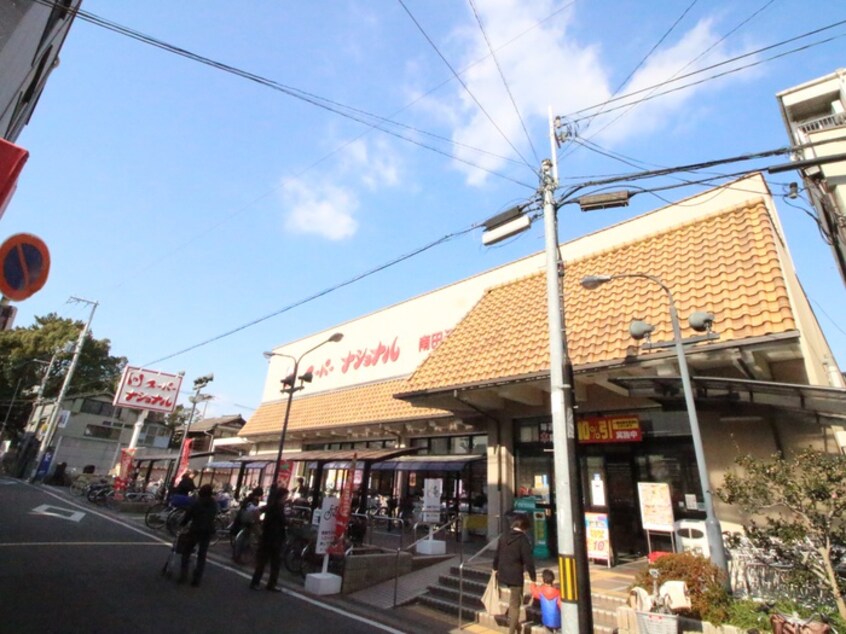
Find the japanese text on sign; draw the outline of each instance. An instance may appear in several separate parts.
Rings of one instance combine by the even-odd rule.
[[[387,345],[380,340],[376,346],[355,351],[350,351],[342,360],[341,371],[345,374],[352,370],[374,366],[380,363],[385,364],[397,361],[400,355],[400,348],[397,344],[396,336],[391,344]]]
[[[578,441],[582,443],[633,442],[638,442],[642,440],[642,432],[639,419],[635,417],[593,417],[583,419],[578,422]]]
[[[175,409],[183,376],[135,367],[127,366],[124,371],[112,405],[170,413]]]
[[[585,513],[585,520],[587,547],[587,555],[589,559],[595,559],[609,561],[611,556],[610,549],[610,534],[608,520],[608,515],[603,513]]]
[[[419,340],[418,351],[422,352],[427,351],[434,350],[439,347],[446,337],[450,334],[451,330],[450,329],[442,331],[428,334],[421,336]]]

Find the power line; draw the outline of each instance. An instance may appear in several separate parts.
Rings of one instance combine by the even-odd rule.
[[[666,39],[696,4],[699,0],[692,0],[692,2],[686,7],[682,13],[658,40],[646,54],[635,66],[612,93],[612,97],[618,93],[629,81],[637,71]],[[600,115],[603,112],[604,106],[589,120],[585,130],[589,127],[595,117]],[[610,102],[605,101],[606,105]]]
[[[371,269],[291,304],[271,313],[216,336],[176,352],[144,364],[146,367],[175,357],[219,340],[241,331],[296,308],[377,273],[459,236],[470,232],[478,228],[482,224],[476,223],[467,228],[451,233],[377,267]]]
[[[402,0],[397,0],[409,16],[415,25],[437,54],[452,73],[455,78],[461,85],[477,106],[494,128],[512,149],[534,173],[534,169],[496,123],[484,107],[443,54]]]
[[[507,93],[531,148],[537,165],[540,164],[540,160],[524,121],[510,88],[497,57],[485,30],[475,4],[474,0],[468,0],[478,24],[491,56],[495,64],[505,89]]]
[[[471,232],[483,226],[485,221],[480,221],[458,231],[453,232],[374,268],[283,307],[275,311],[220,334],[178,351],[143,364],[145,366],[153,365],[176,357],[227,337],[324,296],[389,268],[394,265],[427,251],[454,238]],[[633,181],[672,174],[676,172],[691,171],[719,165],[792,153],[801,148],[826,143],[840,142],[846,139],[839,138],[828,140],[822,143],[788,147],[692,164],[640,172],[586,182],[573,186],[555,202],[559,205],[575,202],[571,196],[578,191],[587,187],[598,187],[626,181]],[[748,174],[750,169],[724,176],[728,177]],[[655,188],[656,191],[684,186],[687,184]],[[649,190],[642,189],[640,193],[648,193]],[[716,176],[708,179],[715,180]]]
[[[590,119],[592,115],[587,115],[580,117],[575,116],[631,97],[651,91],[666,85],[680,81],[760,53],[815,34],[846,24],[846,19],[801,35],[713,64],[691,72],[608,100],[602,104],[588,107],[570,113],[565,117],[574,122]],[[827,43],[843,37],[841,34],[778,54],[771,57],[710,76],[704,79],[681,86],[656,94],[650,94],[640,100],[605,110],[606,113],[621,109],[690,87],[737,72]]]
[[[482,149],[463,145],[453,140],[355,108],[238,68],[200,55],[79,9],[73,12],[82,20],[157,48],[259,84],[361,124],[381,131],[402,140],[442,155],[459,162],[522,186],[534,189],[534,186],[517,180],[504,174],[489,169],[445,151],[385,127],[390,125],[433,138],[457,147],[464,147],[483,154],[488,154],[507,161],[507,159]],[[48,0],[35,0],[50,7],[56,4]]]
[[[743,26],[749,22],[771,5],[776,0],[768,0],[768,1],[717,40],[673,74],[670,78],[670,81],[677,77],[680,73],[694,64],[727,39]],[[639,105],[639,103],[634,103],[625,111],[620,113],[613,119],[594,132],[593,138],[612,125]]]

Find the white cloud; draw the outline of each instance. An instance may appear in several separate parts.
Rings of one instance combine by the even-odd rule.
[[[396,186],[399,181],[399,157],[384,139],[374,139],[370,146],[364,138],[359,138],[350,143],[345,147],[341,164],[341,168],[352,177],[360,179],[363,184],[373,191],[384,186]]]
[[[716,45],[720,37],[714,32],[712,20],[702,20],[682,36],[675,44],[654,53],[634,75],[628,85],[623,89],[623,93],[630,93],[661,84],[676,76],[688,74],[697,69],[717,63],[738,55],[740,51],[729,52],[723,44]],[[616,118],[622,113],[626,113],[626,117],[619,120],[598,135],[605,142],[617,142],[633,136],[649,135],[672,124],[673,116],[688,115],[690,106],[700,98],[703,92],[716,90],[724,86],[726,82],[739,80],[739,74],[717,81],[709,81],[697,86],[676,91],[639,104],[630,110],[626,108],[609,113],[605,119],[606,123]],[[652,90],[647,90],[632,97],[630,101],[636,102],[651,94],[663,92],[698,80],[727,69],[721,68]],[[712,47],[709,52],[694,63],[690,62]],[[612,105],[618,106],[630,100],[622,100]],[[596,129],[601,128],[603,124],[598,119]]]
[[[578,42],[568,30],[573,21],[573,8],[563,12],[547,23],[535,26],[562,4],[548,0],[527,3],[523,0],[477,0],[477,6],[489,40],[540,158],[549,155],[547,136],[548,108],[562,115],[602,103],[611,96],[611,71],[603,62],[599,44]],[[525,132],[473,15],[453,36],[462,47],[461,60],[454,67],[463,69],[476,60],[486,58],[461,75],[464,82],[489,116],[482,112],[473,98],[455,81],[448,104],[434,102],[435,96],[425,97],[419,104],[446,125],[453,123],[453,142],[478,149],[458,147],[453,151],[459,158],[492,171],[515,171],[503,156],[513,160],[519,158],[510,143],[514,144],[533,169],[538,167]],[[666,79],[718,40],[709,21],[703,21],[681,36],[677,43],[654,54],[634,76],[625,90],[634,90]],[[672,126],[670,115],[682,113],[686,105],[704,90],[714,90],[716,83],[711,82],[639,106],[632,115],[624,116],[604,133],[603,138],[617,140],[636,135],[653,134],[658,128]],[[483,171],[456,161],[456,167],[466,173],[468,184],[482,185],[489,175]],[[729,57],[728,51],[717,46],[705,59],[696,62],[701,66]],[[603,119],[597,119],[591,126],[591,132],[602,127]],[[620,112],[610,114],[603,121],[609,122]],[[491,154],[479,154],[479,148]]]
[[[351,190],[331,184],[322,184],[318,189],[313,182],[308,182],[298,179],[287,179],[282,188],[282,196],[288,210],[284,220],[285,229],[294,233],[319,235],[335,242],[353,236],[357,231],[358,223],[354,216],[359,206],[358,198]]]

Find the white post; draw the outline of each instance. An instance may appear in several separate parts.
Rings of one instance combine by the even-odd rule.
[[[133,431],[128,448],[128,449],[132,449],[136,448],[138,440],[147,416],[148,410],[142,410],[142,411],[134,425]]]
[[[54,407],[51,412],[46,432],[41,442],[32,473],[31,480],[34,480],[38,467],[53,439],[58,421],[58,417],[61,409],[62,404],[79,359],[85,339],[90,327],[98,303],[79,298],[71,297],[69,301],[82,302],[91,305],[91,312],[88,320],[80,333],[71,363],[66,375]]]

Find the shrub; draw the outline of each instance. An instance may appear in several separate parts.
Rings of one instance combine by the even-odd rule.
[[[686,582],[692,607],[688,610],[681,610],[677,613],[690,618],[708,621],[716,625],[724,623],[728,618],[731,598],[725,587],[725,575],[720,568],[701,556],[686,552],[665,555],[656,560],[654,564],[640,572],[635,579],[634,585],[642,587],[651,594],[653,580],[649,573],[649,568],[657,570],[659,574],[657,581],[658,587],[666,581],[679,580]]]

